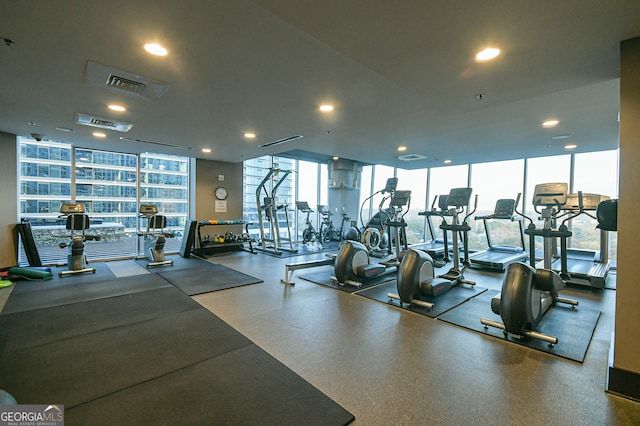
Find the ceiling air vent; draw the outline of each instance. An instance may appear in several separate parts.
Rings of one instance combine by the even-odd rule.
[[[169,85],[165,83],[152,80],[152,79],[122,70],[100,64],[88,60],[86,67],[83,82],[90,85],[134,97],[149,100],[156,100],[169,89]]]
[[[133,127],[133,123],[123,121],[119,120],[113,120],[106,118],[99,117],[88,114],[80,113],[76,113],[76,118],[75,122],[78,124],[110,130],[114,130],[122,132],[127,132]]]
[[[417,160],[426,159],[427,157],[423,155],[419,154],[405,154],[407,155],[402,155],[397,157],[399,160],[404,161],[413,161]]]
[[[117,89],[129,91],[138,94],[142,94],[147,86],[147,85],[141,82],[136,81],[112,74],[108,77],[106,85]]]
[[[304,137],[300,135],[295,135],[281,139],[273,141],[259,145],[259,147],[268,147],[288,142]]]

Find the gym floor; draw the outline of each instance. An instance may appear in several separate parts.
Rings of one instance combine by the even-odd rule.
[[[293,278],[294,286],[282,284],[285,264],[323,258],[322,253],[286,258],[243,252],[233,252],[212,256],[208,259],[262,279],[264,283],[234,288],[195,296],[196,300],[319,389],[355,416],[354,425],[485,424],[564,424],[568,425],[621,424],[640,424],[640,403],[604,392],[611,337],[614,327],[615,290],[576,289],[580,298],[596,305],[602,312],[584,362],[580,363],[471,331],[389,305],[306,281],[299,277],[315,269],[296,271]],[[501,274],[470,270],[466,276],[489,289],[500,289]],[[0,308],[4,304],[12,288],[0,289]]]

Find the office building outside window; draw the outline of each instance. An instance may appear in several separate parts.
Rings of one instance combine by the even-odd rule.
[[[30,221],[38,250],[43,264],[61,264],[66,262],[67,251],[58,247],[59,243],[68,240],[69,231],[65,229],[64,220],[60,216],[61,202],[75,202],[82,203],[91,219],[91,226],[87,233],[100,236],[100,241],[86,241],[85,252],[90,261],[141,256],[141,244],[138,232],[146,230],[146,220],[139,217],[138,203],[152,203],[158,205],[160,213],[167,216],[167,231],[174,231],[176,238],[167,238],[166,253],[178,252],[187,215],[189,179],[189,158],[147,153],[137,155],[79,148],[60,142],[44,141],[40,142],[25,138],[19,138],[20,150],[20,219]],[[21,249],[19,255],[19,264],[27,264]]]

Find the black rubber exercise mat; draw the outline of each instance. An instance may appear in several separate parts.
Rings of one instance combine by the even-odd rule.
[[[480,322],[481,317],[501,322],[500,316],[493,313],[490,306],[491,300],[498,292],[492,289],[480,295],[438,317],[437,319],[475,331],[542,351],[580,362],[583,362],[600,315],[599,310],[579,306],[574,309],[566,307],[561,304],[550,309],[544,316],[536,329],[536,331],[558,338],[558,344],[552,347],[543,341],[528,339],[523,340],[516,337],[510,336],[506,339],[502,330],[494,327],[485,328]]]
[[[250,344],[160,377],[122,390],[69,409],[65,408],[66,419],[69,424],[116,425],[124,424],[141,425],[179,424],[184,425],[328,425],[346,425],[354,419],[353,415],[281,363],[254,344]]]
[[[194,295],[241,286],[264,282],[261,279],[248,275],[225,266],[204,261],[199,261],[190,268],[170,270],[172,269],[164,269],[156,273],[177,287],[185,293],[189,295]]]
[[[2,310],[2,314],[20,312],[93,300],[171,286],[169,282],[151,274],[127,277],[116,279],[110,272],[111,278],[107,280],[99,280],[95,282],[87,281],[85,277],[76,276],[60,277],[55,276],[51,281],[20,281],[16,283],[11,295]]]
[[[465,302],[470,299],[488,290],[485,288],[476,286],[458,285],[453,287],[447,292],[436,298],[423,297],[422,300],[434,303],[434,307],[430,310],[424,307],[417,305],[400,304],[398,300],[389,298],[388,293],[397,293],[396,280],[356,292],[355,294],[398,307],[413,312],[430,317],[434,318]]]
[[[11,351],[3,351],[0,355],[0,373],[3,389],[8,390],[21,404],[62,403],[66,409],[164,375],[250,344],[249,340],[204,308],[200,308],[124,326],[117,327],[37,346]]]
[[[397,274],[393,273],[386,274],[364,281],[363,279],[361,287],[347,284],[343,285],[338,284],[331,279],[334,272],[333,267],[329,267],[317,268],[316,272],[300,275],[300,278],[311,282],[339,290],[350,293],[365,289],[390,281],[395,280]]]
[[[64,305],[0,315],[0,342],[3,353],[41,345],[46,345],[61,340],[68,339],[108,329],[137,323],[193,309],[201,308],[201,305],[175,287],[170,285],[166,287],[117,296]]]

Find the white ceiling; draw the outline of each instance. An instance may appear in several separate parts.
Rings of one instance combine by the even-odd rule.
[[[440,166],[445,158],[456,164],[561,154],[566,143],[576,143],[578,152],[617,148],[618,135],[619,41],[640,36],[640,0],[487,0],[314,1],[300,0],[162,0],[158,1],[112,0],[103,2],[34,0],[4,2],[0,14],[0,36],[15,41],[10,47],[0,43],[0,131],[19,135],[40,134],[46,139],[70,141],[78,146],[132,152],[153,151],[233,162],[263,155],[293,151],[306,155],[333,156],[410,168]],[[90,61],[170,85],[158,100],[141,100],[85,83],[85,71]],[[108,130],[106,140],[92,137],[93,128],[74,123],[77,112],[134,123],[128,134]],[[496,60],[481,65],[472,59],[477,51],[491,44],[504,52]],[[141,47],[147,41],[158,41],[169,49],[168,57],[150,57]],[[406,154],[427,155],[425,160],[403,162],[398,160],[397,146],[407,145]],[[294,135],[304,138],[263,149],[258,145]],[[555,129],[542,129],[541,122],[550,117],[562,121]],[[105,108],[112,101],[127,106],[125,113],[114,113]],[[324,101],[336,105],[332,114],[322,114],[317,108]],[[249,130],[258,136],[250,142],[242,135]],[[558,135],[570,135],[566,140],[551,139]],[[73,129],[71,133],[60,132],[59,127]],[[122,141],[121,136],[145,142]],[[202,153],[201,148],[212,148],[211,154]]]

